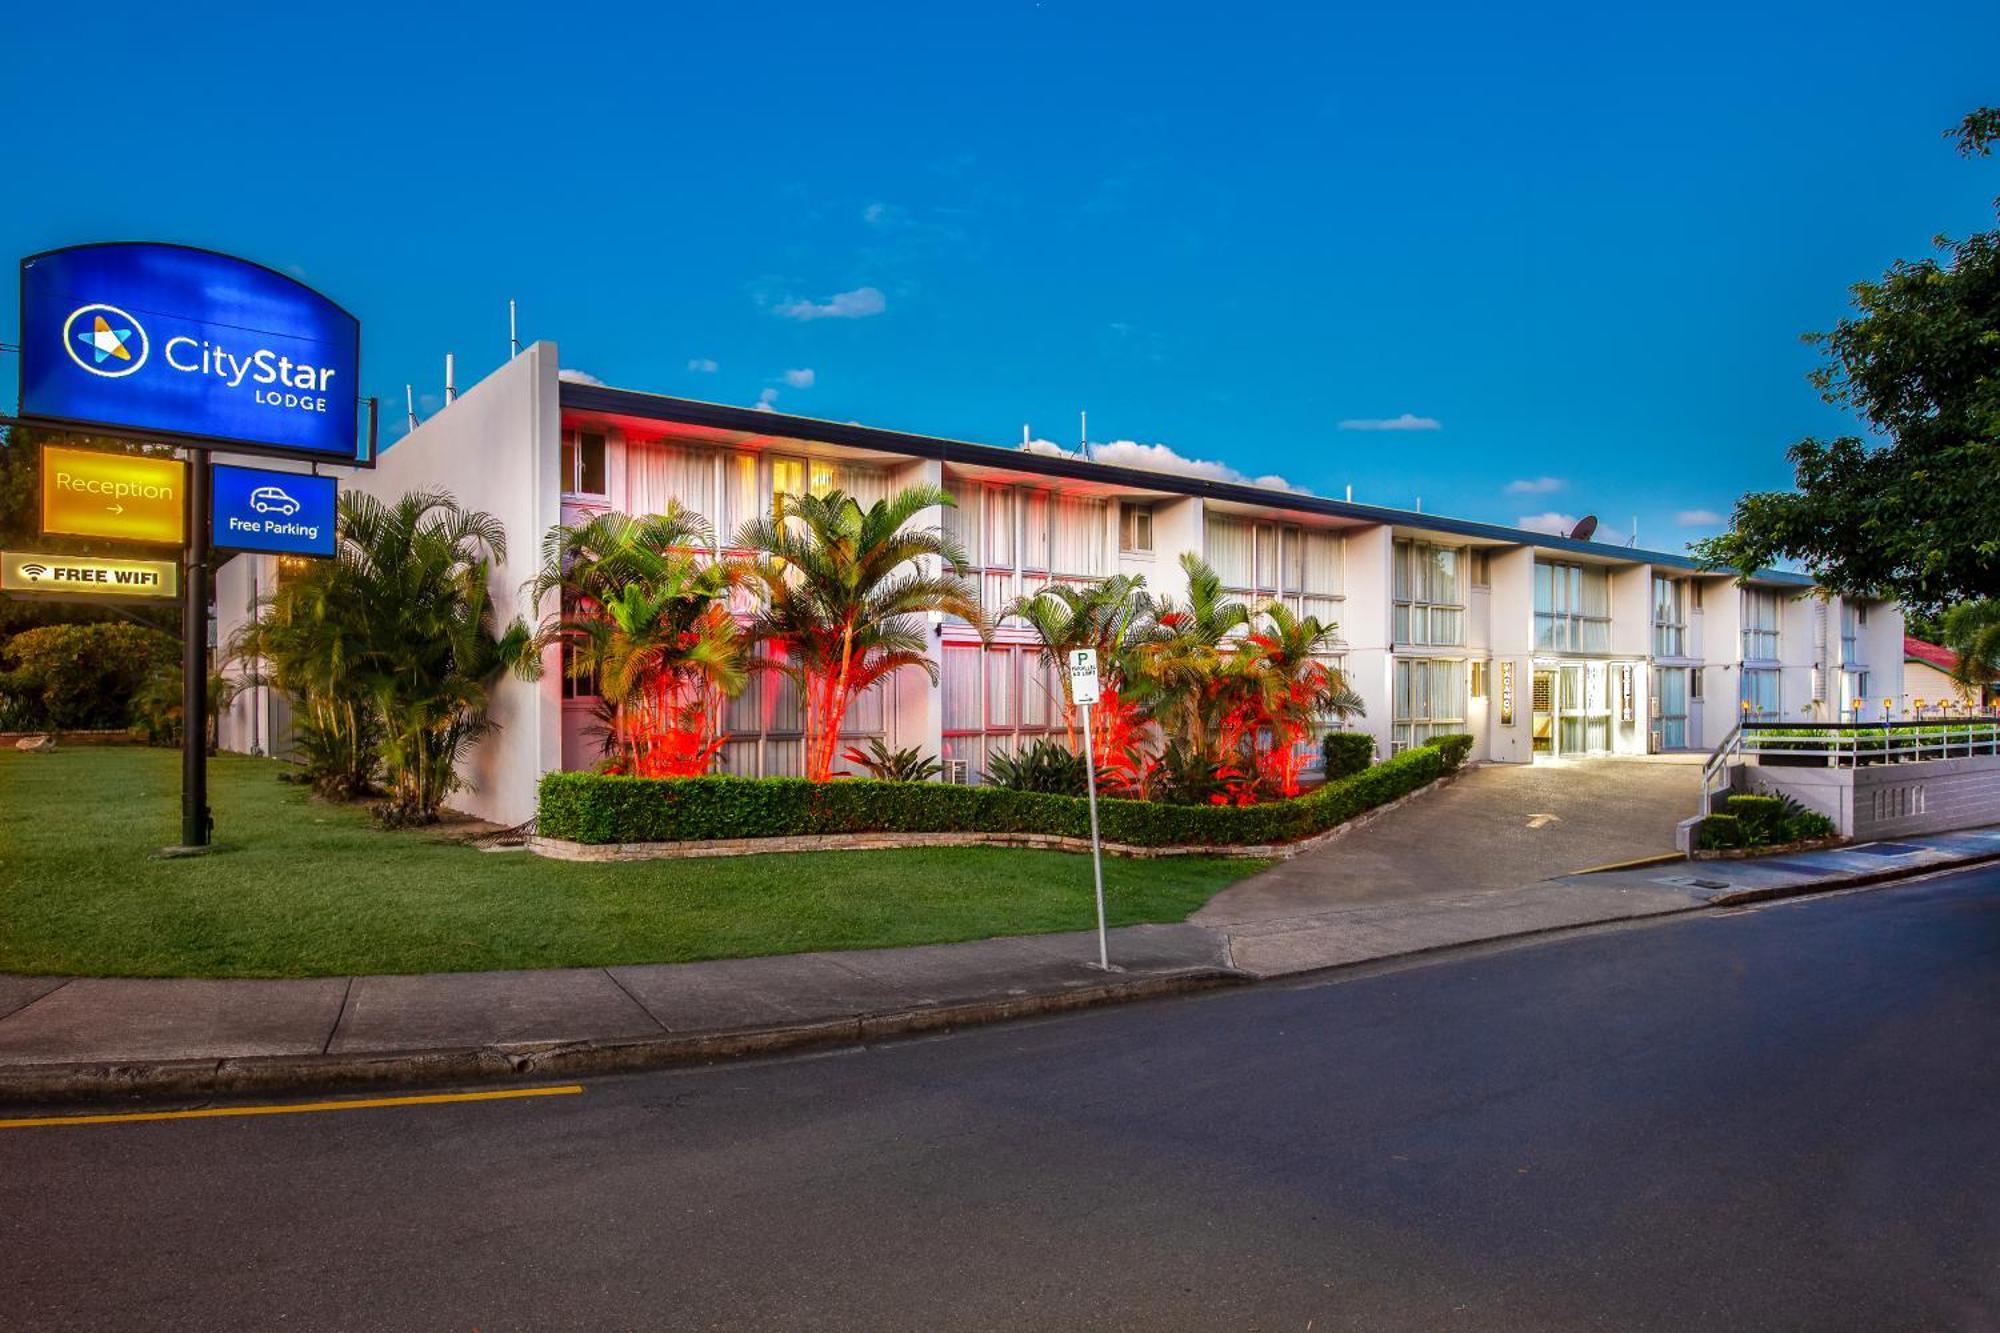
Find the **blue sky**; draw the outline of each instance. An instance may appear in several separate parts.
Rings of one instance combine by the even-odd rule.
[[[1797,336],[1839,317],[1848,285],[1950,233],[1990,226],[2000,166],[1960,161],[1939,134],[1975,104],[1999,100],[2000,7],[1967,4],[1618,7],[1083,5],[517,6],[7,6],[0,29],[17,71],[0,89],[9,136],[0,254],[130,236],[206,245],[295,271],[362,317],[367,384],[397,419],[406,381],[435,406],[448,350],[469,383],[505,356],[507,299],[520,301],[523,336],[558,340],[564,363],[615,384],[1000,443],[1034,433],[1069,443],[1087,407],[1093,440],[1135,440],[1329,494],[1500,521],[1596,511],[1617,531],[1638,515],[1644,545],[1676,549],[1746,489],[1787,484],[1786,444],[1848,426],[1803,380],[1815,357]],[[0,296],[0,339],[12,342],[19,317],[11,282]],[[1344,429],[1406,417],[1432,429]]]

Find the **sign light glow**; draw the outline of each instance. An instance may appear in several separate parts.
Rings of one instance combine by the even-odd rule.
[[[178,591],[178,567],[173,561],[147,560],[49,554],[0,552],[0,591],[67,597],[162,600],[175,598]]]
[[[185,539],[186,464],[180,459],[111,453],[45,445],[42,455],[42,529],[45,534],[63,534],[179,546]]]

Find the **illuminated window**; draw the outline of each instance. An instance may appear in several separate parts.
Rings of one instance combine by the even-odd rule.
[[[607,438],[602,432],[567,432],[563,439],[561,459],[562,487],[565,494],[599,497],[607,494],[606,465]]]

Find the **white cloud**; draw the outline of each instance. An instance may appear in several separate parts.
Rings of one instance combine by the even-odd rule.
[[[1398,416],[1390,418],[1349,419],[1339,422],[1339,429],[1346,431],[1428,431],[1441,429],[1441,422],[1436,418],[1419,416],[1406,412]]]
[[[1702,527],[1717,526],[1727,521],[1724,515],[1710,509],[1693,509],[1676,512],[1675,521],[1678,525]]]
[[[862,214],[863,220],[871,225],[880,223],[889,217],[891,210],[890,206],[880,201],[867,205]]]
[[[1522,516],[1517,519],[1517,526],[1527,530],[1566,537],[1579,520],[1577,516],[1556,511],[1547,511],[1539,514]]]
[[[804,389],[813,387],[816,379],[815,371],[809,368],[803,369],[790,369],[785,371],[782,378],[786,384],[794,388]]]
[[[559,380],[567,382],[591,386],[602,386],[605,382],[596,376],[584,371],[576,369],[559,369]]]
[[[1504,492],[1511,495],[1534,494],[1547,494],[1557,492],[1566,488],[1567,482],[1563,479],[1547,476],[1533,478],[1512,480],[1504,488]]]
[[[1294,486],[1281,476],[1270,474],[1252,477],[1222,462],[1190,458],[1163,444],[1142,444],[1128,439],[1094,446],[1092,453],[1094,460],[1110,464],[1187,476],[1208,480],[1305,493],[1303,488]]]
[[[754,410],[769,412],[776,410],[775,404],[780,392],[775,388],[767,387],[760,391],[757,401],[753,405]]]
[[[712,358],[702,357],[690,358],[686,365],[689,371],[706,374],[712,374],[717,372],[719,368],[718,362]]]
[[[869,285],[836,294],[824,302],[793,300],[778,304],[775,312],[783,317],[801,321],[810,321],[824,318],[855,319],[878,315],[886,309],[886,299],[881,291]]]

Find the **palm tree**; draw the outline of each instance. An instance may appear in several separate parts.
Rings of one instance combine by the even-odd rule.
[[[1180,561],[1189,581],[1186,601],[1167,599],[1156,604],[1152,617],[1157,630],[1133,654],[1139,701],[1169,741],[1179,741],[1199,759],[1221,760],[1220,736],[1229,686],[1225,678],[1229,643],[1250,621],[1249,607],[1228,597],[1215,570],[1193,552],[1184,553]]]
[[[722,745],[721,700],[739,693],[747,680],[748,643],[725,601],[731,587],[742,578],[739,566],[712,558],[713,533],[704,519],[674,502],[664,514],[636,518],[618,513],[602,514],[576,526],[557,525],[544,538],[542,568],[527,590],[537,609],[554,593],[558,607],[542,619],[535,640],[537,650],[558,644],[566,649],[566,670],[575,679],[595,677],[611,713],[610,746],[628,772],[645,776],[689,776],[707,772]]]
[[[989,632],[975,586],[961,576],[967,565],[963,549],[937,528],[912,528],[911,521],[925,509],[954,503],[942,488],[920,483],[863,509],[855,499],[836,489],[821,495],[775,496],[771,514],[744,523],[734,545],[756,553],[748,566],[764,597],[764,607],[752,625],[752,636],[773,649],[762,665],[794,681],[805,704],[806,775],[814,781],[828,781],[838,749],[840,728],[853,699],[904,669],[917,666],[938,680],[923,614],[935,612],[955,614],[976,625],[983,639]]]
[[[1952,673],[1955,680],[1975,703],[1984,704],[1991,684],[2000,674],[2000,599],[1981,599],[1953,606],[1944,616],[1941,629],[1945,645],[1953,649],[1956,657]]]
[[[1076,749],[1077,710],[1070,689],[1067,665],[1071,651],[1092,649],[1098,654],[1101,694],[1097,715],[1101,717],[1118,707],[1127,653],[1150,630],[1153,605],[1142,576],[1120,575],[1084,588],[1058,583],[1012,602],[1003,614],[1024,620],[1041,638],[1040,656],[1063,685],[1062,711],[1068,745]]]
[[[1230,656],[1226,675],[1238,686],[1238,703],[1232,715],[1237,735],[1236,746],[1244,752],[1248,769],[1283,797],[1299,795],[1300,743],[1330,717],[1344,720],[1363,713],[1363,702],[1339,670],[1319,657],[1338,637],[1338,625],[1295,614],[1281,602],[1270,602],[1256,612],[1263,623],[1246,636]]]
[[[505,557],[505,527],[489,514],[462,509],[447,492],[418,490],[389,505],[361,492],[348,492],[340,501],[341,545],[332,579],[350,583],[342,601],[358,613],[361,631],[352,673],[370,698],[382,728],[381,755],[392,798],[381,814],[386,822],[433,822],[445,796],[462,784],[456,768],[467,747],[493,728],[486,711],[492,683],[509,666],[527,675],[536,671],[532,633],[519,618],[501,628],[488,590],[492,565]]]

